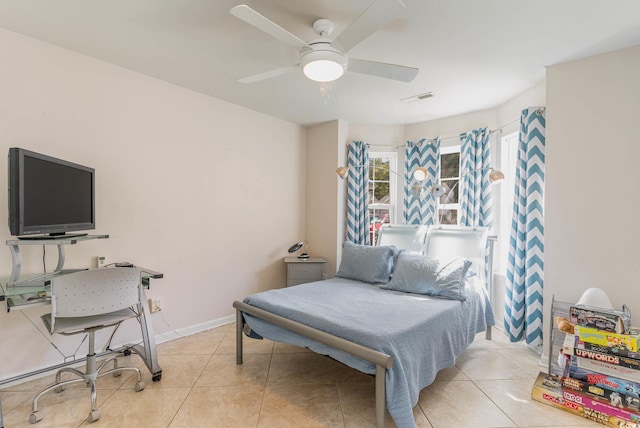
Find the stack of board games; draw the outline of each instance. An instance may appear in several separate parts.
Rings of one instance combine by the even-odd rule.
[[[608,426],[640,428],[640,329],[631,327],[629,313],[576,305],[569,308],[570,322],[575,325],[574,334],[566,333],[558,361],[563,370],[560,376],[540,375],[532,391],[532,399],[559,407]],[[555,380],[560,385],[554,390],[549,387]],[[543,391],[545,380],[548,387]]]
[[[622,410],[599,401],[591,399],[583,395],[566,388],[562,384],[562,378],[552,375],[540,372],[533,386],[531,396],[533,400],[561,409],[612,428],[640,428],[640,422],[630,421],[626,413]]]

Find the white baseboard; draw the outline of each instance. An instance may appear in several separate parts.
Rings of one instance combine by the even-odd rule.
[[[198,324],[182,328],[155,335],[156,343],[162,343],[180,338],[189,336],[198,333],[229,324],[235,321],[236,317],[235,315],[231,315],[199,324]]]
[[[543,353],[540,357],[539,365],[545,367],[548,371],[549,361],[549,357],[547,354]]]
[[[155,339],[157,344],[166,342],[198,333],[225,325],[229,324],[235,321],[237,315],[231,315],[224,317],[187,327],[160,334],[155,334]],[[32,375],[28,375],[32,371],[26,371],[14,374],[11,378],[27,375],[26,377],[12,381],[6,382],[7,379],[0,379],[0,385],[4,388],[24,383],[29,381],[47,376],[53,374],[57,369],[47,370],[46,366],[33,371],[46,370],[41,373]],[[125,346],[131,345],[130,341],[122,343],[112,344],[111,349],[119,349]],[[70,365],[70,367],[74,367],[82,369],[85,364],[84,360]]]

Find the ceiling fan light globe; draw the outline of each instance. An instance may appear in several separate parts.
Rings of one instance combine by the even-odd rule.
[[[344,73],[344,68],[339,64],[329,60],[319,60],[308,63],[303,69],[303,72],[307,78],[319,82],[329,82],[339,79]]]
[[[330,82],[336,80],[342,76],[346,70],[347,62],[346,57],[339,52],[334,50],[311,50],[302,56],[300,60],[300,65],[305,76],[313,81],[322,82]]]

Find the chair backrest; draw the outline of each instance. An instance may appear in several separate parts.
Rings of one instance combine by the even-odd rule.
[[[128,308],[141,302],[140,286],[141,278],[141,271],[135,268],[121,267],[113,267],[84,270],[68,274],[61,275],[53,278],[51,284],[52,317],[84,317],[109,313]]]

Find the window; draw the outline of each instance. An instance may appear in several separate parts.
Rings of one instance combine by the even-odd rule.
[[[439,224],[458,224],[459,197],[460,163],[460,146],[449,146],[447,147],[441,147],[440,162],[440,183],[445,186],[445,192],[440,198],[438,208]]]
[[[385,223],[392,223],[395,219],[396,195],[396,173],[397,154],[392,152],[370,152],[369,157],[369,179],[368,198],[370,225],[370,239],[371,245],[375,245],[380,227]]]
[[[501,137],[499,149],[499,162],[497,168],[504,173],[505,179],[496,186],[498,190],[498,213],[495,229],[499,235],[496,265],[496,271],[506,275],[513,208],[516,168],[517,162],[518,142],[519,132],[515,132]]]

